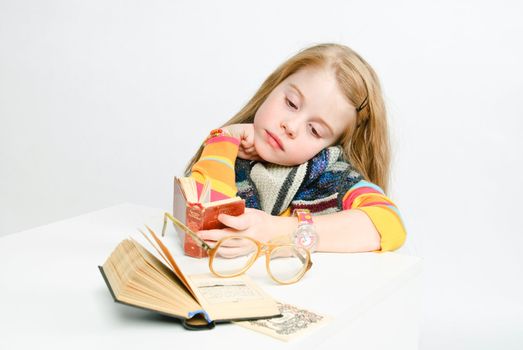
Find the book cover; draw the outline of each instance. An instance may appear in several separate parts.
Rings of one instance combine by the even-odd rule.
[[[219,229],[226,227],[217,219],[221,213],[236,216],[243,214],[245,210],[245,203],[243,199],[237,197],[212,200],[216,198],[220,198],[209,186],[193,185],[198,193],[188,195],[190,185],[185,185],[179,178],[175,178],[174,185],[173,216],[189,227],[192,231],[196,232],[200,230]],[[207,253],[193,241],[193,239],[180,229],[176,228],[184,249],[184,253],[189,256],[197,258],[202,258],[207,257]],[[207,197],[212,199],[208,202],[200,202],[201,197]],[[207,187],[207,193],[203,187]]]

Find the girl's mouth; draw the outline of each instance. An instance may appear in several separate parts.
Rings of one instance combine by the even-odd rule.
[[[281,141],[277,136],[273,134],[268,131],[266,131],[267,133],[267,140],[268,142],[272,147],[283,151],[284,149],[283,145]]]

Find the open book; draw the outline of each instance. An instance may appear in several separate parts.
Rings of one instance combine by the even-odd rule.
[[[148,227],[149,234],[142,233],[156,251],[158,258],[134,239],[126,239],[118,245],[103,265],[99,269],[115,301],[124,304],[150,310],[182,320],[182,324],[189,329],[199,329],[212,328],[218,322],[266,318],[280,315],[276,302],[259,288],[252,280],[245,275],[233,278],[218,278],[210,273],[191,276],[185,276],[164,244]]]
[[[222,223],[218,221],[218,215],[222,213],[237,216],[243,214],[245,209],[245,201],[239,197],[228,198],[213,190],[210,181],[206,181],[205,185],[200,185],[192,177],[182,177],[180,178],[175,178],[174,187],[173,216],[189,227],[192,231],[196,232],[200,230],[218,229],[226,227]],[[208,253],[199,246],[182,230],[175,226],[181,241],[186,255],[198,258],[206,257]]]

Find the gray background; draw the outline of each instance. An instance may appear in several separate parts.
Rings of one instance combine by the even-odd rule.
[[[408,227],[409,239],[402,251],[425,258],[424,304],[421,339],[421,349],[523,349],[523,286],[521,280],[523,273],[521,213],[523,192],[521,183],[523,94],[522,4],[516,1],[341,1],[266,1],[262,3],[194,1],[72,1],[0,0],[0,236],[125,202],[170,209],[173,174],[179,174],[205,135],[240,109],[267,75],[280,63],[301,48],[324,41],[344,42],[371,62],[381,78],[389,109],[394,155],[392,198],[398,203]]]

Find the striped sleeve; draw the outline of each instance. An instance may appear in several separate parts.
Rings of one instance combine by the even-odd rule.
[[[399,248],[404,242],[406,238],[406,233],[404,225],[396,205],[386,196],[381,188],[367,181],[363,180],[352,187],[343,197],[343,210],[354,209],[361,210],[367,214],[375,226],[381,237],[381,251],[391,251]]]
[[[208,180],[210,180],[212,189],[211,196],[212,201],[228,198],[236,196],[237,190],[235,182],[235,162],[238,152],[239,144],[239,140],[233,137],[223,135],[211,138],[206,141],[201,157],[193,166],[191,170],[191,175],[196,181],[199,188]]]

